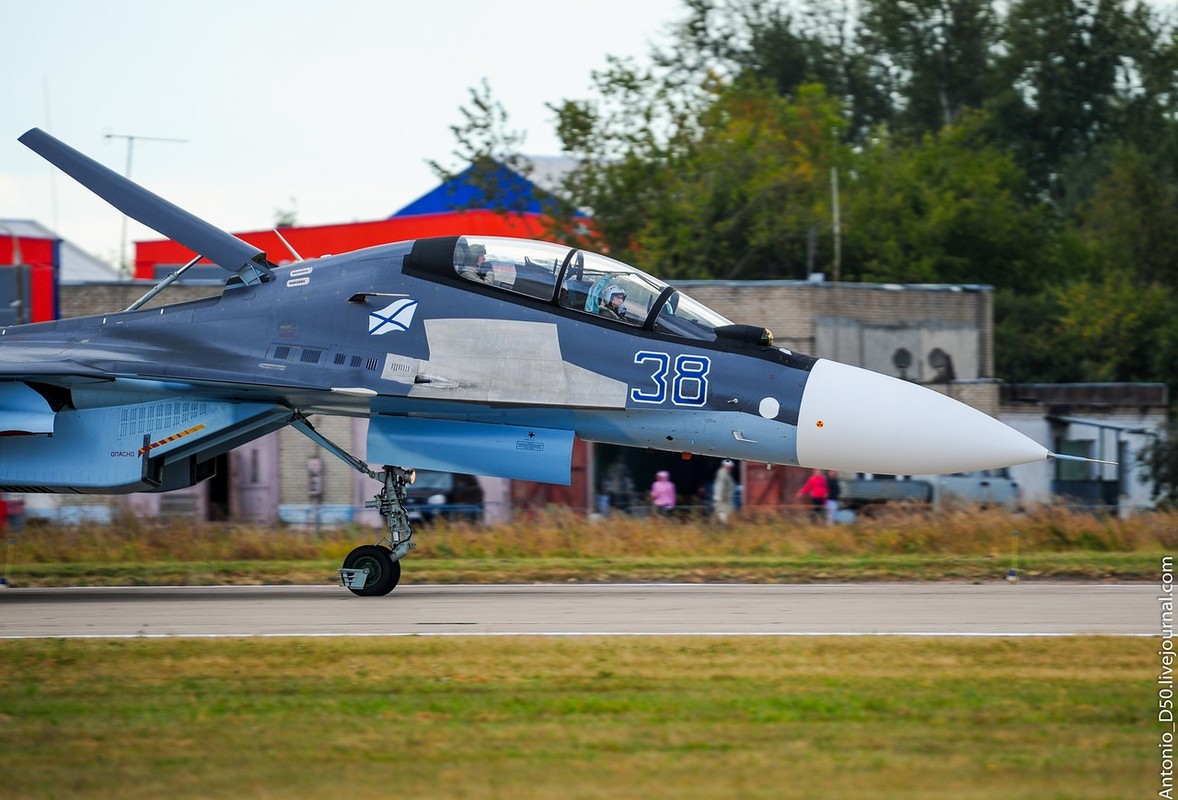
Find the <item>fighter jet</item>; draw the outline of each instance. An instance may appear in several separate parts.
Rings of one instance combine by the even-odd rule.
[[[18,140],[134,219],[184,245],[230,274],[218,297],[149,308],[144,303],[178,277],[182,268],[126,310],[95,316],[0,328],[0,489],[18,492],[126,493],[171,491],[210,478],[218,454],[290,425],[384,487],[373,501],[386,523],[380,543],[357,546],[344,560],[340,581],[356,595],[385,595],[399,583],[402,559],[415,545],[403,498],[414,467],[567,484],[574,439],[811,468],[894,474],[928,474],[988,469],[1055,457],[1045,447],[967,405],[910,382],[774,346],[769,330],[730,321],[641,269],[598,253],[551,242],[471,235],[403,241],[277,267],[267,254],[115,173],[37,128]],[[377,469],[323,437],[308,420],[318,414],[369,418],[366,457]]]

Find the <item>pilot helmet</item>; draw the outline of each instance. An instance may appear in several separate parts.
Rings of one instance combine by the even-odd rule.
[[[615,284],[611,284],[604,290],[603,297],[607,304],[611,304],[615,297],[620,295],[623,300],[625,300],[627,296],[626,291],[621,287]]]
[[[479,255],[485,256],[486,252],[486,246],[476,243],[469,245],[468,250],[467,263],[473,265],[477,264]]]

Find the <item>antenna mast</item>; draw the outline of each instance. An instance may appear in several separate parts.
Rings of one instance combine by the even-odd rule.
[[[138,140],[180,143],[188,143],[186,139],[107,133],[104,138],[111,139],[116,138],[125,139],[127,143],[126,162],[124,176],[130,181],[134,142]],[[126,259],[127,215],[123,214],[120,242],[119,268],[120,272],[130,273]]]

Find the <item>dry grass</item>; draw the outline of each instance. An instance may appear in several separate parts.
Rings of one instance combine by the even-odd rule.
[[[705,518],[677,521],[616,515],[596,520],[558,509],[492,527],[444,521],[420,530],[417,558],[571,557],[585,558],[618,556],[655,557],[928,554],[1001,556],[1010,552],[1012,532],[1018,531],[1020,547],[1029,552],[1171,552],[1178,548],[1178,512],[1155,512],[1121,519],[1047,507],[1019,516],[1000,510],[961,509],[937,513],[899,508],[851,524],[829,527],[812,523],[804,515],[740,516],[726,529]],[[155,524],[130,518],[111,525],[35,526],[10,536],[20,563],[220,560],[224,561],[333,559],[345,555],[356,543],[374,539],[372,530],[353,527],[316,531],[291,527],[261,527],[231,524]]]
[[[1178,550],[1178,514],[1161,512],[1120,519],[1046,508],[1022,515],[965,509],[936,513],[898,508],[848,526],[815,525],[805,515],[740,516],[726,529],[705,518],[674,521],[617,515],[595,521],[560,509],[491,527],[460,523],[440,523],[423,529],[407,567],[407,582],[670,581],[979,580],[1001,578],[1010,562],[1014,531],[1018,533],[1020,573],[1033,576],[1121,580],[1153,578],[1157,555]],[[378,532],[357,528],[315,530],[206,524],[165,526],[132,519],[108,526],[33,527],[12,536],[5,554],[8,572],[19,585],[162,583],[198,584],[331,582],[345,554],[358,544],[376,541]]]
[[[687,556],[805,556],[901,554],[944,554],[1000,557],[1010,552],[1012,531],[1018,531],[1021,549],[1036,552],[1150,552],[1173,551],[1178,545],[1178,513],[1153,513],[1120,519],[1046,507],[1027,514],[1013,515],[1006,511],[965,508],[936,513],[906,508],[891,509],[851,525],[829,526],[812,523],[806,515],[742,515],[727,529],[705,519],[678,521],[617,516],[595,521],[558,509],[529,519],[487,528],[461,524],[436,526],[422,537],[429,545],[421,555],[428,557],[526,557]]]

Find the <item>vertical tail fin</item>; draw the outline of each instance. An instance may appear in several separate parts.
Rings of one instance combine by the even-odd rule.
[[[263,283],[272,277],[270,266],[263,251],[195,216],[104,166],[37,128],[33,128],[18,138],[21,142],[128,216],[204,256],[248,284]]]

